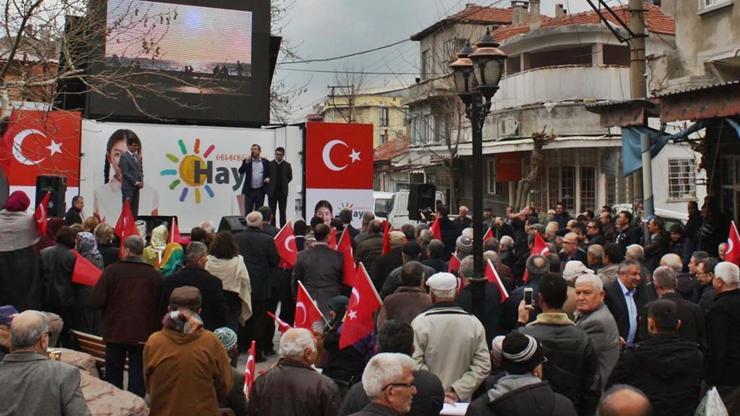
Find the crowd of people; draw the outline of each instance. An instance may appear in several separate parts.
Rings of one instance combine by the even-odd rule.
[[[547,213],[528,207],[496,217],[490,209],[478,214],[462,206],[454,217],[445,205],[438,205],[434,223],[407,224],[390,232],[371,212],[363,213],[361,229],[352,227],[352,211],[293,222],[298,257],[294,267],[286,267],[273,240],[278,233],[269,206],[248,213],[244,232],[216,232],[208,221],[193,229],[188,239],[172,242],[165,225],[118,242],[111,227],[92,218],[49,218],[45,235],[39,235],[25,193],[12,193],[0,215],[0,323],[0,378],[15,382],[0,384],[0,414],[88,414],[76,374],[65,364],[45,359],[49,345],[77,348],[71,329],[101,336],[107,347],[103,379],[147,399],[151,415],[213,415],[226,406],[238,415],[438,415],[445,404],[468,403],[468,415],[693,415],[706,393],[715,387],[729,414],[740,414],[740,274],[737,264],[725,260],[728,222],[711,196],[703,204],[689,203],[689,221],[666,226],[662,219],[604,207],[600,213],[586,212],[572,219],[563,203]],[[362,263],[382,301],[372,333],[349,347],[340,348],[352,288],[343,284],[344,256],[330,245],[343,232],[350,233],[355,261]],[[296,283],[301,282],[326,318],[310,329],[284,328],[275,352],[276,321],[295,323]],[[277,353],[278,363],[257,377],[247,398],[243,368],[235,368],[255,340],[257,363]],[[501,281],[482,281],[474,274],[473,241],[490,230],[484,244],[484,255]],[[103,270],[95,287],[72,282],[77,255]],[[470,215],[483,215],[484,229],[474,232]],[[32,383],[41,400],[17,392]],[[52,320],[64,323],[50,340]],[[482,292],[483,310],[474,305]]]

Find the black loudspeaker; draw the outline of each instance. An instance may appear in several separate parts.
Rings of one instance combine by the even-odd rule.
[[[218,228],[218,232],[225,231],[229,231],[233,234],[247,229],[246,219],[244,217],[238,216],[224,216],[221,220]]]
[[[149,238],[153,229],[158,226],[164,224],[170,231],[170,224],[172,220],[173,216],[139,216],[135,219],[144,221],[146,224],[146,234]],[[177,218],[175,215],[174,217],[176,220]]]
[[[66,210],[65,196],[66,192],[66,177],[60,176],[43,175],[36,178],[36,195],[34,207],[38,206],[42,198],[47,192],[51,192],[47,209],[47,217],[64,217]]]
[[[436,188],[435,184],[410,184],[409,193],[408,205],[409,219],[418,221],[420,219],[419,211],[428,209],[435,210]]]

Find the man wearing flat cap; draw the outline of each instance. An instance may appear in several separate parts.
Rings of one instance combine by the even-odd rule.
[[[546,361],[542,347],[534,337],[517,332],[511,332],[504,338],[502,346],[502,364],[505,374],[493,387],[469,405],[466,415],[471,416],[506,415],[539,415],[562,416],[575,416],[577,413],[572,403],[564,396],[554,392],[547,381],[542,381],[543,365]]]
[[[418,369],[427,370],[439,377],[445,390],[445,400],[449,402],[468,401],[473,393],[489,374],[491,368],[489,352],[487,347],[484,328],[478,319],[466,312],[455,303],[457,291],[457,278],[449,273],[437,273],[427,280],[433,303],[432,307],[415,318],[411,324],[414,331],[414,350],[413,357],[417,363]]]

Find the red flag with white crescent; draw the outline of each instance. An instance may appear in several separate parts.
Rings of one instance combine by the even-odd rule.
[[[430,227],[430,232],[431,230],[434,239],[440,240],[442,239],[441,226],[439,217],[435,217],[435,218]]]
[[[454,254],[452,254],[448,262],[447,272],[452,273],[457,273],[460,267],[461,263],[459,258]]]
[[[483,237],[483,242],[487,241],[489,239],[494,238],[494,234],[491,228],[489,227]]]
[[[500,303],[505,302],[509,297],[508,291],[506,289],[502,281],[491,260],[489,258],[486,262],[485,275],[486,279],[490,282],[496,284],[499,290],[500,294]]]
[[[271,318],[277,323],[278,327],[278,329],[281,334],[286,332],[288,330],[293,328],[293,327],[269,311],[267,311],[267,315]]]
[[[256,341],[253,340],[250,347],[248,351],[247,359],[245,369],[244,393],[249,401],[252,387],[254,383],[256,374]]]
[[[42,236],[46,235],[47,223],[47,209],[50,197],[50,193],[46,192],[36,209],[34,215],[39,233]]]
[[[343,284],[352,287],[354,277],[356,272],[356,268],[351,241],[351,236],[347,228],[345,228],[340,238],[338,245],[337,250],[343,254],[344,263],[343,268]]]
[[[727,244],[727,250],[725,254],[725,261],[733,263],[740,266],[740,235],[737,228],[733,220],[730,226],[728,239]]]
[[[281,260],[279,266],[284,269],[292,268],[295,264],[297,260],[297,247],[295,241],[295,237],[291,222],[287,222],[274,238],[275,245]]]
[[[314,325],[316,322],[325,321],[324,317],[316,303],[311,297],[302,282],[298,281],[298,289],[296,299],[296,305],[294,317],[294,328],[303,328],[315,332]]]
[[[128,236],[135,235],[139,235],[132,209],[129,200],[124,201],[121,213],[115,227],[115,233],[119,238],[121,242],[119,254],[119,257],[123,258],[123,245],[124,241]]]
[[[375,324],[374,313],[381,308],[382,302],[363,264],[359,263],[358,265],[353,287],[345,316],[339,343],[340,349],[350,346],[372,333],[375,328]]]
[[[72,253],[75,257],[75,262],[73,269],[71,281],[78,284],[95,287],[102,274],[102,271],[96,266],[76,251],[72,249]]]

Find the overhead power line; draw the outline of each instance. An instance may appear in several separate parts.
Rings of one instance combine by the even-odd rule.
[[[410,39],[408,38],[402,40],[378,47],[366,50],[344,55],[335,57],[303,60],[282,62],[277,65],[284,65],[304,63],[325,62],[342,59],[369,53],[388,48],[410,41]]]

